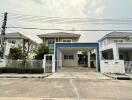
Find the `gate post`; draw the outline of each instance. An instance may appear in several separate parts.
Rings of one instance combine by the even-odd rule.
[[[56,72],[55,71],[55,57],[56,56],[52,55],[52,73]]]
[[[46,62],[46,55],[44,55],[43,64],[44,72],[45,74]]]

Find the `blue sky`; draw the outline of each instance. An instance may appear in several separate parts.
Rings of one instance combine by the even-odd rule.
[[[78,17],[83,18],[132,18],[132,0],[1,0],[0,7],[0,12],[4,12],[6,11],[12,13],[26,14],[33,15],[43,16],[54,17],[70,17],[74,18]],[[8,26],[18,26],[31,27],[50,28],[54,28],[73,29],[132,29],[132,25],[131,24],[127,25],[100,25],[96,24],[92,25],[87,23],[79,24],[75,23],[71,24],[56,24],[45,23],[25,22],[18,22],[14,19],[9,19],[8,22]],[[110,32],[75,32],[73,33],[78,33],[82,35],[80,41],[83,42],[92,42],[96,41],[104,35]],[[55,31],[46,31],[30,30],[10,29],[6,31],[9,32],[14,32],[18,31],[23,33],[27,35],[32,37],[33,35],[38,34],[54,32],[57,32]]]

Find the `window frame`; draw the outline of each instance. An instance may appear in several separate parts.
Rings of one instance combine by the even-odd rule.
[[[64,54],[63,59],[66,60],[74,60],[74,55],[72,54]]]
[[[124,39],[114,39],[114,41],[113,39],[114,43],[123,43],[124,41]]]
[[[16,44],[17,40],[15,39],[8,39],[7,42],[9,43]]]
[[[71,43],[72,42],[72,39],[62,39],[62,42],[64,42],[64,43]],[[70,40],[70,41],[69,40]],[[69,41],[69,42],[68,42]]]

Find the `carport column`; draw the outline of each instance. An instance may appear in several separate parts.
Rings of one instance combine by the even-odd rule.
[[[114,60],[119,60],[119,51],[117,46],[116,43],[113,45],[113,56]]]
[[[88,64],[88,67],[92,67],[89,65],[91,65],[90,62],[90,51],[88,51],[87,54],[87,58],[88,62],[87,60]]]
[[[60,69],[58,70],[62,70],[62,51],[59,52],[59,57],[58,66]]]

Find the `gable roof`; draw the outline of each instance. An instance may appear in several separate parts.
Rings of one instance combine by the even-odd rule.
[[[15,37],[22,38],[21,34],[18,32],[14,32],[16,33],[7,33],[6,32],[5,37]]]
[[[41,34],[37,36],[42,37],[71,37],[80,38],[81,35],[79,34],[70,33],[62,32],[55,32],[57,33],[53,33]]]
[[[132,36],[132,33],[130,32],[112,32],[105,35],[105,36],[98,40],[99,41],[100,41],[106,38],[115,38],[113,37],[120,38],[124,38],[130,36]]]
[[[14,32],[12,33],[6,33],[5,36],[7,38],[20,38],[27,39],[32,40],[30,41],[37,43],[41,43],[37,41],[36,40],[36,39],[40,39],[41,40],[40,38],[36,36],[36,38],[35,36],[33,40],[30,36],[27,36],[24,34],[18,32]],[[1,37],[1,36],[0,35],[0,37]]]

